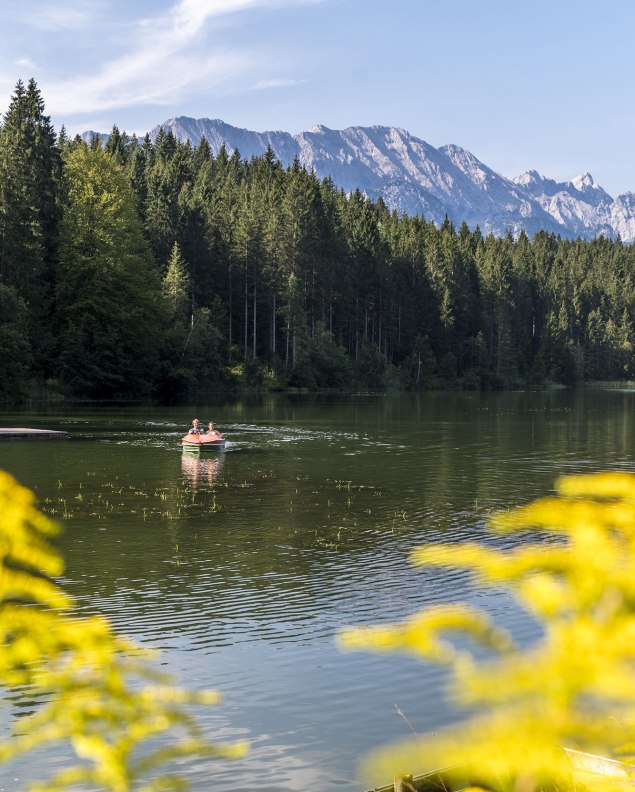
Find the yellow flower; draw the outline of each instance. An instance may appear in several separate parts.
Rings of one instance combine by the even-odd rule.
[[[65,790],[81,785],[119,792],[129,792],[152,770],[155,774],[151,788],[162,788],[163,780],[174,788],[177,778],[160,775],[160,767],[167,761],[189,754],[232,758],[244,754],[246,744],[218,745],[205,739],[188,710],[190,704],[216,704],[220,697],[215,691],[189,692],[172,685],[170,679],[150,665],[150,654],[115,634],[106,618],[75,618],[72,614],[73,602],[52,579],[63,571],[62,559],[47,539],[58,532],[58,527],[36,509],[34,496],[7,474],[0,470],[0,682],[6,686],[28,685],[32,694],[44,694],[45,702],[36,712],[17,721],[10,739],[0,742],[0,762],[50,743],[68,742],[80,761],[32,790]],[[178,730],[182,736],[173,737],[165,749],[144,749],[146,740]]]
[[[423,659],[449,663],[453,671],[452,691],[459,702],[477,707],[478,716],[438,736],[391,746],[372,755],[366,767],[373,780],[390,777],[396,771],[420,772],[450,766],[442,775],[451,787],[475,784],[503,792],[530,792],[541,789],[632,789],[631,766],[635,766],[635,548],[635,474],[617,472],[560,478],[555,486],[558,494],[495,516],[489,527],[502,532],[538,531],[537,541],[502,551],[473,544],[428,546],[415,550],[410,557],[416,565],[461,567],[471,572],[480,586],[505,585],[542,624],[542,636],[533,646],[521,651],[483,615],[463,605],[428,608],[397,625],[345,629],[340,635],[340,644],[346,648],[412,652]],[[574,745],[583,750],[619,756],[624,762],[615,776],[579,771],[563,748]],[[458,629],[495,650],[494,659],[478,663],[472,655],[457,651],[449,636]]]

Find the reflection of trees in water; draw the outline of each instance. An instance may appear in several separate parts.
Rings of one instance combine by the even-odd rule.
[[[213,485],[221,470],[223,461],[222,456],[215,456],[211,458],[202,458],[198,455],[182,453],[182,471],[185,482],[195,491],[202,485]]]

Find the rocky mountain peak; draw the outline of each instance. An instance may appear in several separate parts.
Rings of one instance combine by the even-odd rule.
[[[391,210],[425,217],[439,224],[447,216],[457,225],[464,221],[471,226],[479,225],[484,232],[503,236],[510,230],[516,235],[524,230],[529,236],[542,229],[565,236],[591,238],[599,234],[616,237],[618,233],[625,242],[635,241],[635,195],[627,194],[614,199],[595,183],[590,173],[583,173],[566,182],[559,183],[531,169],[513,179],[506,178],[482,162],[470,151],[456,144],[435,147],[402,128],[378,125],[368,127],[352,126],[342,130],[333,130],[321,124],[295,135],[282,131],[257,132],[235,127],[219,119],[199,119],[177,116],[152,129],[151,137],[156,138],[160,128],[172,131],[178,139],[197,146],[204,135],[215,155],[224,143],[229,152],[238,149],[243,158],[262,155],[270,147],[285,167],[296,158],[320,178],[330,177],[336,186],[350,192],[358,188],[374,201],[381,196]],[[87,140],[93,133],[84,133]]]
[[[539,184],[545,181],[545,180],[537,170],[531,169],[516,177],[512,180],[517,184],[523,186],[534,185]]]
[[[588,171],[575,177],[571,180],[571,184],[578,190],[582,192],[589,189],[596,188],[597,190],[597,186],[594,181],[592,176]]]

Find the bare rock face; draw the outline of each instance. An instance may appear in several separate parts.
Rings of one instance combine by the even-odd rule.
[[[627,242],[635,241],[635,194],[629,193],[613,198],[586,173],[562,183],[546,178],[533,169],[512,180],[498,174],[465,149],[453,144],[436,148],[400,128],[377,126],[333,130],[321,125],[295,135],[282,131],[255,132],[234,127],[218,119],[195,119],[182,116],[165,121],[149,133],[154,140],[161,129],[170,130],[181,141],[189,140],[195,147],[204,136],[216,155],[223,144],[230,155],[236,148],[244,159],[264,154],[268,147],[285,166],[291,164],[295,158],[320,178],[330,177],[336,186],[349,192],[358,189],[374,200],[381,196],[388,207],[401,213],[422,214],[439,224],[447,216],[457,225],[464,221],[471,227],[479,226],[484,232],[502,236],[510,230],[515,236],[523,230],[531,236],[541,229],[568,237],[592,238],[600,234]]]
[[[630,192],[617,196],[611,207],[611,227],[615,233],[625,242],[629,243],[635,240],[635,194]]]
[[[555,220],[575,236],[592,237],[601,234],[614,238],[617,234],[612,224],[611,215],[614,199],[594,182],[590,173],[582,174],[567,182],[559,183],[541,176],[535,171],[529,171],[513,180],[523,187]]]

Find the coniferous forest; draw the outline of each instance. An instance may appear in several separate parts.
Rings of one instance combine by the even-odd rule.
[[[496,388],[634,377],[635,250],[617,240],[571,240],[544,233],[496,238],[446,220],[439,228],[422,217],[401,216],[358,192],[346,194],[327,179],[320,181],[297,162],[284,168],[270,152],[247,161],[222,149],[215,157],[204,139],[196,149],[168,133],[140,140],[114,129],[103,147],[97,138],[89,144],[54,131],[36,83],[18,83],[0,129],[0,402],[40,397],[183,400],[203,391],[249,388],[429,388],[433,387]]]

